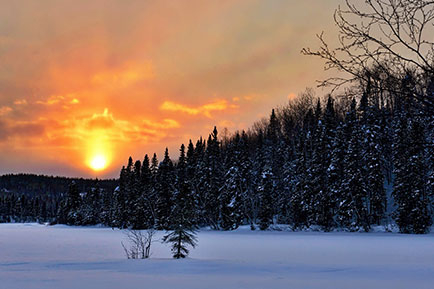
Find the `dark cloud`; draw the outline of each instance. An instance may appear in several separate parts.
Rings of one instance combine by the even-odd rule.
[[[44,135],[45,131],[45,127],[41,124],[35,123],[19,123],[7,122],[4,120],[0,120],[0,141],[5,141],[11,138],[17,137],[24,138],[28,137],[29,138],[40,136]]]

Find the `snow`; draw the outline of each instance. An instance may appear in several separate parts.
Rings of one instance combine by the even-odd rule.
[[[126,260],[120,242],[126,238],[122,231],[107,228],[85,227],[47,226],[32,224],[0,224],[0,289],[68,288],[91,289],[128,288],[219,288],[326,288],[373,288],[416,289],[433,288],[434,280],[434,234],[424,235],[404,235],[393,233],[355,233],[335,232],[331,233],[274,231],[265,232],[251,231],[246,227],[232,232],[220,232],[204,230],[198,234],[199,246],[191,251],[190,258],[183,260],[171,260],[169,245],[156,242],[152,248],[153,256],[147,260]],[[158,232],[157,238],[161,238],[164,232]]]

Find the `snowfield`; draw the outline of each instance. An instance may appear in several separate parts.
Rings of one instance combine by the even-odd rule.
[[[34,224],[0,224],[0,289],[22,289],[45,288],[68,289],[72,288],[87,289],[182,288],[214,288],[218,289],[239,288],[292,288],[296,289],[307,288],[375,288],[432,289],[434,285],[434,234],[424,235],[404,235],[393,233],[342,233],[254,231],[244,228],[231,232],[202,231],[198,234],[199,246],[191,251],[190,258],[183,260],[171,260],[169,245],[156,242],[153,246],[151,260],[126,260],[120,242],[126,238],[121,231],[108,228],[93,228],[58,226],[46,226]],[[163,232],[158,232],[157,239],[161,238]]]

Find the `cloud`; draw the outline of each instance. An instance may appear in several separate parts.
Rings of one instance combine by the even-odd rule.
[[[21,105],[27,105],[27,100],[25,99],[18,99],[14,101],[14,104],[18,106]]]
[[[3,116],[11,112],[12,111],[14,110],[11,107],[7,106],[3,106],[1,107],[0,108],[0,116]]]
[[[0,141],[11,139],[17,137],[25,138],[38,137],[42,136],[45,132],[45,127],[41,124],[37,122],[24,122],[22,121],[18,122],[14,122],[10,121],[0,120]]]
[[[86,127],[89,129],[109,129],[115,126],[115,121],[113,117],[113,115],[108,113],[108,109],[106,108],[102,114],[93,114],[93,116],[85,121],[86,123]]]
[[[237,108],[238,106],[230,103],[226,100],[222,99],[218,100],[200,106],[194,107],[170,101],[165,101],[160,107],[161,110],[177,112],[177,111],[185,113],[192,115],[197,115],[201,114],[211,119],[211,112],[218,111],[222,111],[226,110],[230,108]]]
[[[180,126],[179,122],[175,120],[171,119],[165,119],[161,122],[153,122],[149,120],[144,120],[143,122],[146,127],[150,127],[158,129],[164,129],[179,128]]]
[[[50,106],[56,104],[57,104],[64,100],[64,96],[60,95],[53,95],[44,100],[40,100],[36,101],[37,104]]]

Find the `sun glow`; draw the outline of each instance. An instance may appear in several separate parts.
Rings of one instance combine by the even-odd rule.
[[[112,160],[112,156],[113,148],[108,138],[109,131],[105,130],[92,130],[92,135],[88,137],[87,146],[86,163],[88,167],[94,171],[100,171],[104,170],[108,168]]]
[[[105,156],[101,155],[95,155],[91,160],[90,162],[90,166],[93,170],[98,171],[105,169],[107,166],[107,160]]]

